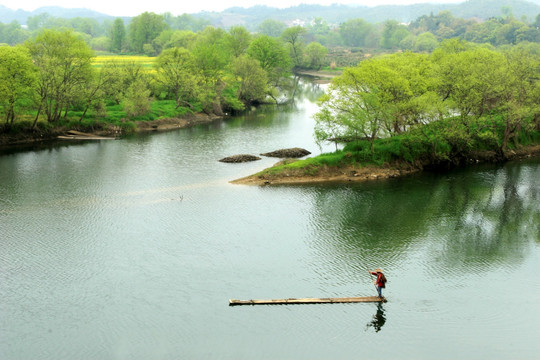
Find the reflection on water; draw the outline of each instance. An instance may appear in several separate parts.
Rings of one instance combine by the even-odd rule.
[[[311,214],[314,227],[314,244],[325,254],[341,258],[346,264],[356,260],[359,268],[376,265],[388,267],[413,248],[421,244],[427,245],[431,254],[438,262],[433,263],[434,271],[445,271],[449,267],[457,269],[461,266],[480,268],[505,264],[509,266],[523,258],[531,242],[540,242],[540,171],[538,167],[521,164],[508,164],[504,167],[490,167],[476,171],[457,170],[441,176],[425,174],[408,178],[369,184],[317,188],[315,195],[316,210]]]
[[[373,330],[377,333],[381,330],[384,325],[386,321],[386,318],[384,308],[382,303],[378,303],[377,308],[377,310],[371,321],[366,325],[366,332],[369,328],[373,328]]]

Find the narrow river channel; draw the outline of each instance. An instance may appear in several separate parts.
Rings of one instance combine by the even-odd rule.
[[[403,178],[359,184],[253,187],[228,184],[231,180],[257,172],[278,160],[269,158],[246,164],[224,164],[217,160],[235,154],[258,154],[288,147],[303,147],[316,155],[321,152],[312,139],[315,100],[322,92],[321,86],[305,81],[294,105],[261,109],[210,125],[113,141],[53,144],[40,149],[15,151],[0,155],[0,360],[76,359],[296,359],[539,359],[540,343],[540,160],[534,159],[497,166],[481,166],[438,174],[426,173]],[[376,295],[366,268],[382,267],[387,277],[386,303],[228,307],[228,299],[261,299],[303,297],[339,297]]]

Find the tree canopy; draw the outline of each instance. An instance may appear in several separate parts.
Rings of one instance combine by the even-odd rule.
[[[358,66],[346,70],[332,82],[327,93],[320,101],[320,110],[315,116],[317,122],[316,137],[319,142],[342,137],[355,138],[361,137],[369,139],[372,145],[376,138],[390,137],[415,129],[421,130],[426,125],[453,119],[454,125],[437,134],[452,140],[456,148],[465,148],[471,139],[482,139],[486,141],[501,139],[497,145],[500,151],[505,151],[511,139],[515,138],[521,129],[537,126],[532,120],[538,118],[540,108],[537,104],[539,81],[537,74],[540,64],[540,57],[523,49],[517,48],[499,51],[453,40],[446,42],[431,55],[407,53],[389,55],[361,62]]]

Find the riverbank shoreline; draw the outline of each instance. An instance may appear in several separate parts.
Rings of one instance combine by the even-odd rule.
[[[231,184],[256,186],[279,185],[314,184],[329,183],[339,183],[360,182],[380,180],[401,177],[424,171],[426,169],[434,167],[434,164],[411,164],[407,162],[388,164],[381,166],[372,165],[360,167],[354,165],[349,165],[337,167],[330,167],[326,166],[320,169],[314,174],[308,174],[305,170],[301,169],[286,170],[277,174],[265,171],[230,181]],[[496,157],[494,152],[486,152],[478,153],[473,157],[468,158],[465,164],[461,164],[467,166],[476,164],[497,163],[519,160],[534,157],[540,157],[540,145],[535,145],[513,150],[509,150],[502,161]],[[278,162],[274,166],[282,164],[284,162]],[[452,167],[457,167],[461,165],[456,165]]]
[[[342,74],[342,71],[315,70],[297,70],[294,74],[301,76],[308,77],[312,78],[314,83],[322,84],[326,84],[331,83],[332,79]]]
[[[82,127],[71,127],[61,126],[45,130],[37,129],[22,131],[15,133],[0,133],[0,147],[4,148],[8,148],[12,146],[28,145],[36,143],[59,140],[59,136],[65,136],[70,130],[75,130],[83,132],[89,135],[93,135],[97,137],[113,137],[117,138],[127,134],[121,127],[105,123],[103,127],[96,129],[90,129]],[[199,113],[187,115],[181,118],[166,118],[149,121],[138,121],[133,132],[138,133],[162,132],[191,127],[198,125],[207,124],[223,119],[223,117],[211,114]],[[80,141],[78,140],[68,140],[71,141]]]

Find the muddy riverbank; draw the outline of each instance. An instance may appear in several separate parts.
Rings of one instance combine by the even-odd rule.
[[[75,130],[99,137],[120,137],[126,134],[126,130],[119,126],[111,124],[99,124],[92,128],[84,127],[72,127],[60,126],[47,129],[23,129],[17,132],[12,132],[0,133],[0,147],[7,148],[11,146],[16,146],[54,140],[66,135],[71,130]],[[171,118],[159,119],[151,121],[140,121],[135,123],[135,127],[132,131],[136,133],[154,132],[167,131],[195,126],[201,124],[211,123],[222,118],[222,117],[214,115],[203,114],[191,114],[181,118]]]

